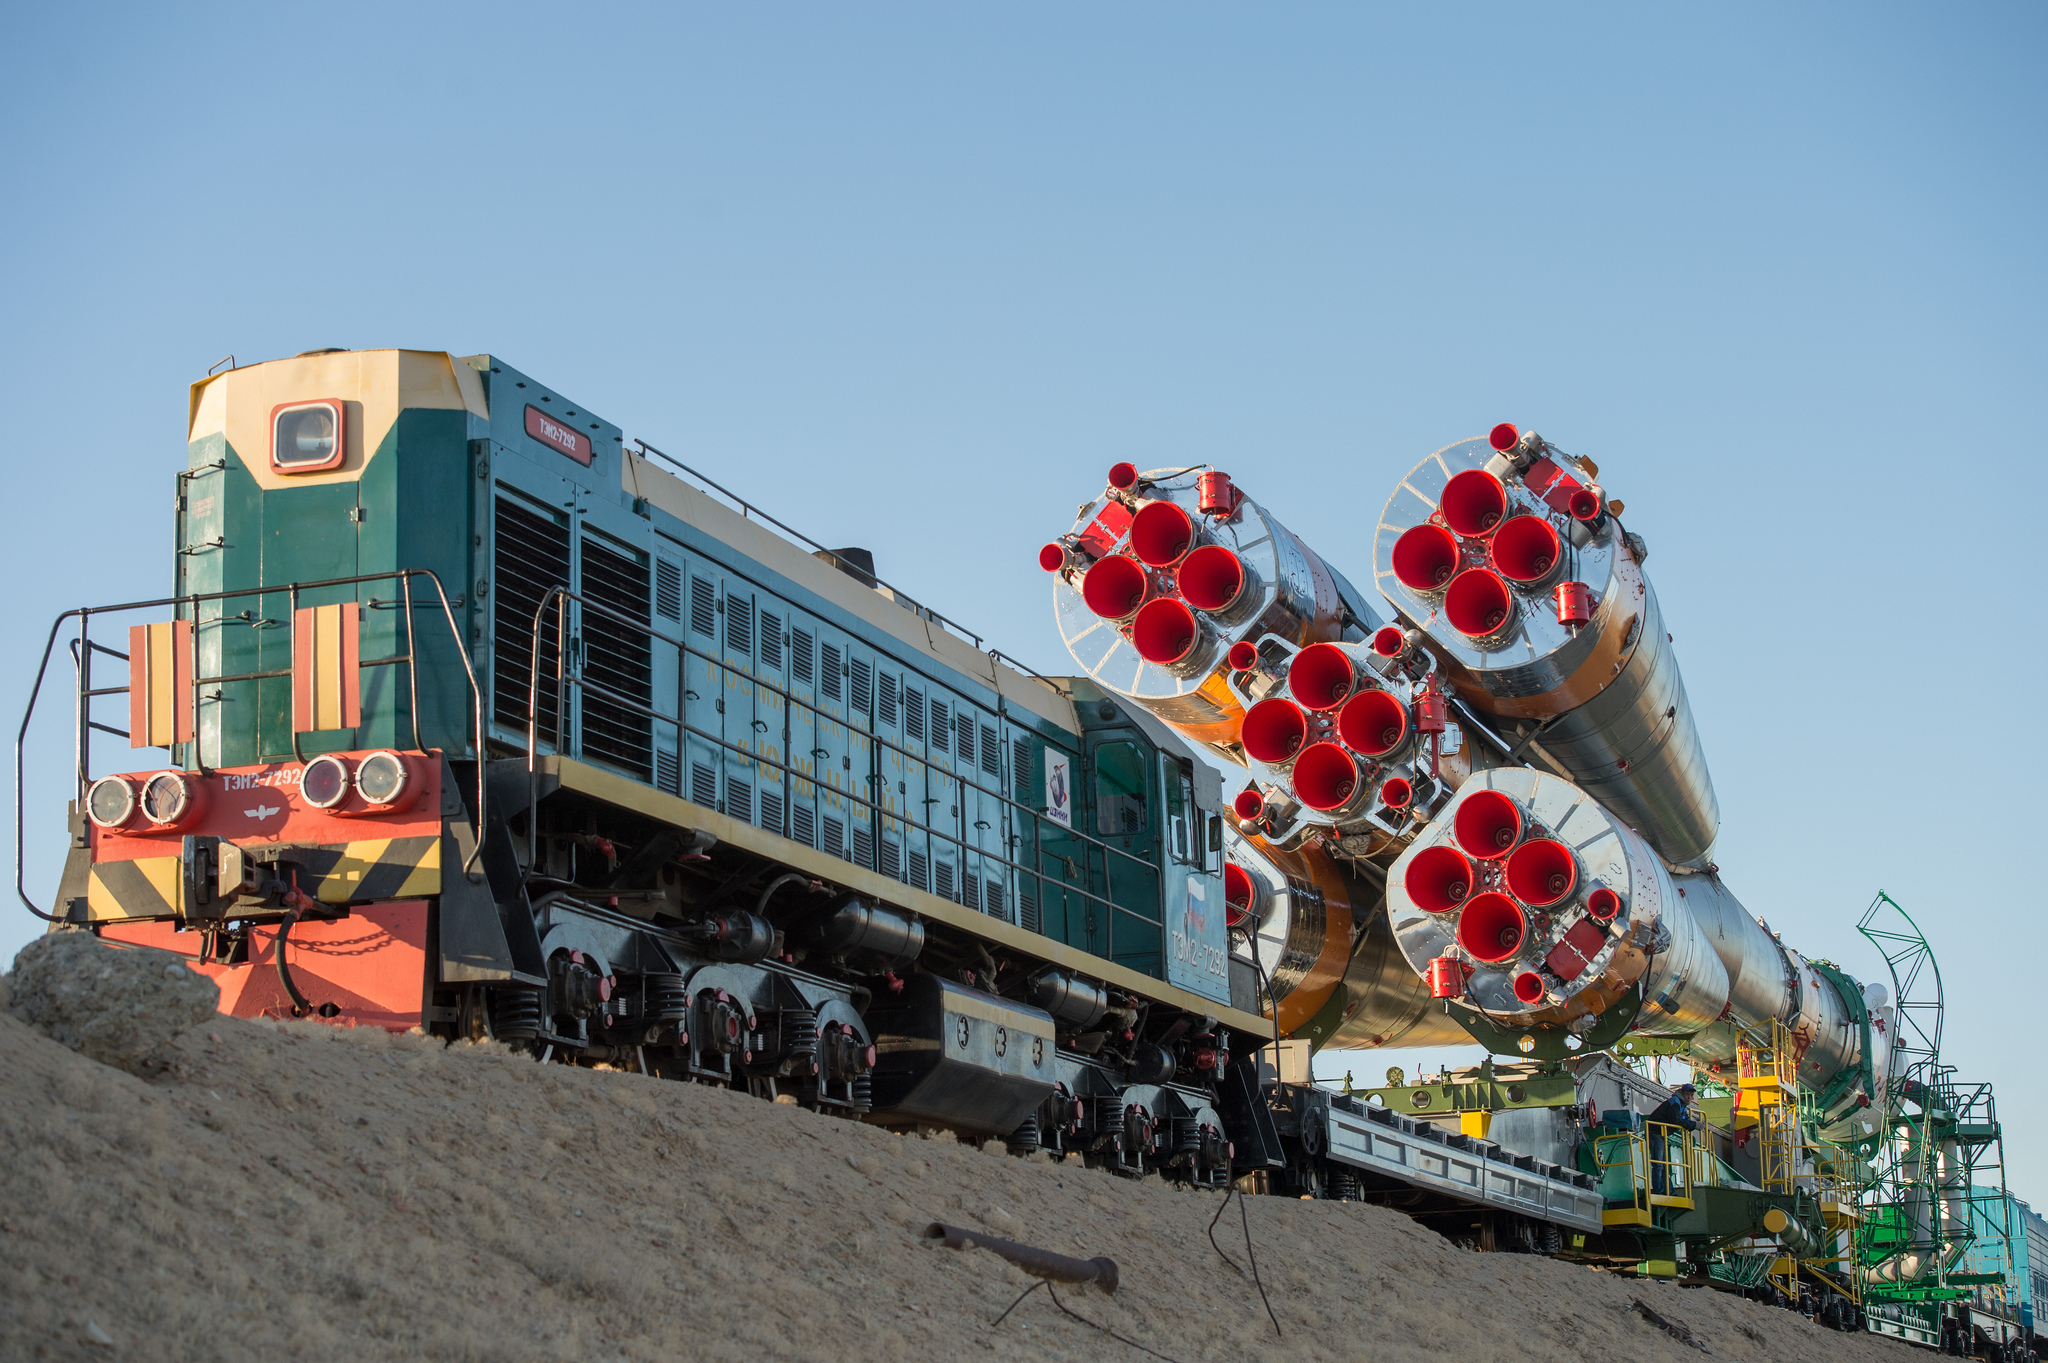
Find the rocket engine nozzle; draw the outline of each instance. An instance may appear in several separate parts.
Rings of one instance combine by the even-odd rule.
[[[1539,583],[1556,571],[1563,557],[1562,539],[1546,517],[1526,515],[1512,518],[1496,532],[1490,543],[1490,559],[1495,570],[1512,582],[1523,585],[1533,585]]]
[[[1475,870],[1470,861],[1454,847],[1440,845],[1426,849],[1412,859],[1405,873],[1404,886],[1411,900],[1428,914],[1443,914],[1457,908],[1469,897],[1477,879]]]
[[[1494,426],[1489,433],[1489,444],[1495,452],[1505,453],[1513,449],[1520,443],[1521,433],[1515,425],[1503,422]]]
[[[1391,693],[1376,689],[1361,692],[1346,703],[1337,715],[1338,738],[1349,748],[1368,757],[1381,757],[1397,749],[1408,736],[1410,727],[1408,709]]]
[[[1382,783],[1380,790],[1381,800],[1388,809],[1397,811],[1407,808],[1413,801],[1414,792],[1411,782],[1401,777],[1391,777]]]
[[[1482,790],[1469,795],[1460,805],[1454,817],[1453,836],[1465,853],[1480,860],[1493,860],[1506,856],[1520,838],[1523,822],[1521,810],[1511,798],[1495,790]]]
[[[1082,579],[1082,596],[1089,609],[1102,618],[1117,621],[1128,619],[1137,613],[1152,589],[1145,571],[1128,557],[1112,556],[1100,560],[1087,570]]]
[[[1231,645],[1227,655],[1227,665],[1230,670],[1237,672],[1249,671],[1258,665],[1259,655],[1256,645],[1247,640],[1241,640]]]
[[[1398,626],[1388,625],[1376,631],[1372,640],[1372,647],[1375,654],[1383,658],[1392,659],[1401,657],[1410,647],[1409,633]]]
[[[1187,555],[1196,543],[1197,529],[1187,511],[1171,501],[1152,501],[1139,508],[1132,520],[1129,535],[1130,548],[1143,563],[1156,568],[1171,567]]]
[[[1307,716],[1292,701],[1279,697],[1271,697],[1255,704],[1246,712],[1240,733],[1240,741],[1247,755],[1256,761],[1277,766],[1294,760],[1306,741],[1308,730]]]
[[[1341,810],[1357,798],[1366,780],[1355,759],[1338,744],[1319,741],[1305,748],[1295,762],[1291,776],[1296,795],[1305,806],[1323,813]]]
[[[1138,483],[1138,471],[1132,462],[1119,462],[1112,465],[1107,476],[1107,485],[1113,492],[1128,492]]]
[[[1392,568],[1399,581],[1413,591],[1424,593],[1442,590],[1455,576],[1461,561],[1461,551],[1455,538],[1441,526],[1423,522],[1401,534],[1392,551]]]
[[[1546,992],[1546,988],[1541,976],[1532,971],[1525,971],[1516,975],[1512,985],[1516,998],[1525,1005],[1534,1005],[1542,1000]]]
[[[1480,639],[1500,633],[1514,616],[1515,604],[1506,582],[1495,572],[1482,568],[1472,568],[1458,575],[1444,595],[1444,616],[1459,633],[1469,638]]]
[[[1444,523],[1456,534],[1469,538],[1483,537],[1492,533],[1506,517],[1508,506],[1506,490],[1500,479],[1483,469],[1467,469],[1452,476],[1445,485],[1439,501]]]
[[[1206,612],[1222,612],[1235,605],[1244,594],[1249,577],[1242,559],[1232,550],[1222,545],[1209,544],[1198,547],[1187,553],[1178,570],[1176,579],[1180,593],[1190,606]]]
[[[1302,649],[1294,656],[1288,675],[1289,690],[1298,703],[1310,710],[1326,710],[1341,706],[1359,682],[1357,670],[1350,656],[1340,647],[1331,643],[1316,643]]]
[[[1588,895],[1586,901],[1588,914],[1595,920],[1603,923],[1612,921],[1621,910],[1621,901],[1619,895],[1610,888],[1602,886],[1592,890]]]
[[[1520,949],[1527,931],[1526,920],[1522,911],[1508,896],[1495,892],[1487,892],[1474,897],[1465,904],[1458,921],[1456,936],[1458,944],[1475,960],[1491,964],[1511,959]]]
[[[1255,787],[1248,787],[1233,798],[1232,809],[1238,819],[1248,822],[1258,819],[1264,811],[1266,804],[1263,794]]]
[[[1182,664],[1194,651],[1202,633],[1200,622],[1184,602],[1170,597],[1163,597],[1148,602],[1139,609],[1131,624],[1131,640],[1138,653],[1148,662],[1164,666]]]
[[[1240,926],[1253,914],[1256,898],[1256,886],[1248,872],[1235,861],[1227,861],[1224,870],[1225,912],[1227,926],[1234,928]]]
[[[1577,881],[1577,868],[1574,856],[1565,844],[1554,839],[1540,838],[1523,843],[1510,854],[1505,864],[1504,879],[1511,894],[1532,907],[1541,908],[1557,903],[1571,893]]]

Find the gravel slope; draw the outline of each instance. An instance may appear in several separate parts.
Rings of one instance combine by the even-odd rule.
[[[1639,1297],[1725,1359],[1904,1359],[1905,1345],[1826,1333],[1783,1311],[1531,1257],[1463,1252],[1391,1210],[1254,1198],[1248,1212],[1260,1270],[1287,1335],[1276,1341],[1253,1284],[1218,1259],[1204,1232],[1220,1197],[876,1130],[720,1091],[529,1062],[490,1046],[444,1048],[423,1038],[218,1018],[180,1036],[153,1083],[87,1059],[0,1011],[0,1123],[9,1151],[0,1184],[0,1358],[634,1360],[895,1359],[1137,1360],[1144,1355],[1062,1315],[1039,1291],[995,1329],[989,1324],[1030,1280],[985,1251],[951,1252],[919,1237],[935,1218],[1121,1265],[1122,1285],[1114,1299],[1091,1287],[1060,1293],[1071,1308],[1183,1363],[1227,1359],[1698,1360],[1700,1353],[1648,1323],[1629,1303]],[[1217,1237],[1243,1262],[1235,1208]]]

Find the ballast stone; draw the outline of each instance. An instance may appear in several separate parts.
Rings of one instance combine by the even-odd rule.
[[[57,931],[34,940],[16,955],[10,991],[12,1009],[56,1040],[97,1061],[138,1074],[145,1073],[147,1058],[173,1037],[216,1016],[220,991],[213,981],[187,967],[182,957],[156,948],[113,948],[88,931]]]

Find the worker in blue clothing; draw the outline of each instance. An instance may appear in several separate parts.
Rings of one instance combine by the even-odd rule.
[[[1702,1123],[1694,1110],[1697,1099],[1697,1088],[1689,1082],[1677,1087],[1666,1100],[1648,1115],[1652,1192],[1660,1196],[1668,1193],[1665,1161],[1667,1157],[1667,1127],[1676,1126],[1688,1131],[1698,1131]]]

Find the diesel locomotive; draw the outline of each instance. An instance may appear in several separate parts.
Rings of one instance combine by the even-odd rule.
[[[224,1010],[498,1039],[561,1060],[736,1087],[895,1127],[935,1126],[1211,1185],[1229,1176],[1224,1107],[1252,1102],[1251,1053],[1274,1034],[1250,959],[1229,963],[1220,778],[1151,713],[1089,679],[1037,677],[877,577],[868,551],[815,545],[498,357],[386,350],[316,352],[216,373],[191,388],[187,467],[177,475],[172,590],[163,599],[67,612],[53,628],[38,694],[60,645],[74,657],[78,757],[63,883],[43,916],[178,953],[222,985]],[[101,774],[110,745],[162,752],[131,773]]]

